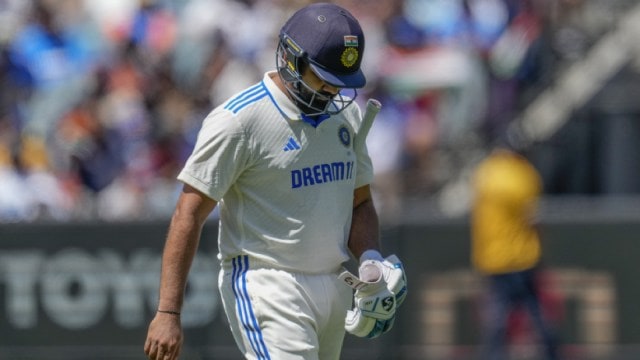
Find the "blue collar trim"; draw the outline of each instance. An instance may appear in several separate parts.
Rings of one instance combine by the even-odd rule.
[[[304,114],[301,114],[301,119],[315,128],[323,121],[329,118],[331,116],[328,114],[323,114],[311,117]]]

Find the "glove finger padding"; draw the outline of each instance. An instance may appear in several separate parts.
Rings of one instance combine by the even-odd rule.
[[[388,331],[392,328],[395,318],[395,317],[385,320],[375,319],[364,315],[357,307],[352,310],[347,311],[347,314],[345,322],[345,329],[350,333],[356,336],[366,338],[375,338]]]
[[[357,307],[352,310],[347,310],[347,315],[345,319],[345,329],[350,333],[356,336],[361,337],[368,337],[374,334],[374,330],[376,325],[377,320],[373,318],[369,317],[363,316],[360,310]]]
[[[394,294],[386,287],[386,285],[381,278],[377,283],[368,283],[360,289],[356,291],[354,298],[355,307],[359,309],[364,316],[370,317],[375,319],[384,320],[390,319],[395,314],[396,306],[396,302]]]
[[[386,332],[392,327],[394,319],[396,307],[395,295],[388,290],[382,278],[375,283],[364,283],[356,292],[354,296],[354,309],[348,311],[345,321],[345,329],[350,333],[359,337],[374,338]]]
[[[387,284],[387,288],[395,295],[396,301],[396,306],[399,307],[405,300],[407,292],[407,284],[406,275],[402,263],[396,255],[389,255],[382,263],[382,270],[384,279]]]

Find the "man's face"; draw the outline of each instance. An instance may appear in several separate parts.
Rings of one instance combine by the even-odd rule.
[[[339,88],[333,86],[327,83],[321,79],[313,72],[309,66],[306,66],[302,74],[302,79],[309,87],[323,95],[327,96],[332,97],[338,94]]]
[[[299,89],[299,94],[302,99],[316,109],[325,109],[328,103],[339,93],[340,89],[327,83],[321,79],[307,66],[302,73],[302,80],[307,86],[302,85]],[[315,112],[310,109],[306,109],[302,108],[303,112]]]

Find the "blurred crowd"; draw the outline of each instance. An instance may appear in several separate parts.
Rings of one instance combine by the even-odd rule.
[[[174,178],[191,150],[202,119],[214,107],[240,89],[260,80],[264,72],[274,68],[278,29],[290,13],[309,1],[263,0],[0,0],[0,222],[47,220],[58,221],[96,219],[110,221],[166,218],[171,214],[180,187]],[[368,139],[376,173],[374,188],[382,214],[393,214],[405,197],[430,197],[444,189],[470,159],[477,158],[526,104],[552,80],[554,71],[565,62],[580,58],[606,24],[579,0],[339,0],[361,20],[367,39],[363,68],[369,80],[358,99],[362,103],[372,96],[384,104]]]

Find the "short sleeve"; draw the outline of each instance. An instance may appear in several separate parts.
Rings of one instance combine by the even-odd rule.
[[[218,201],[222,198],[246,167],[249,153],[247,146],[246,135],[240,123],[231,113],[221,109],[216,109],[206,117],[199,132],[194,149],[178,176],[179,180],[195,188],[206,195]]]

